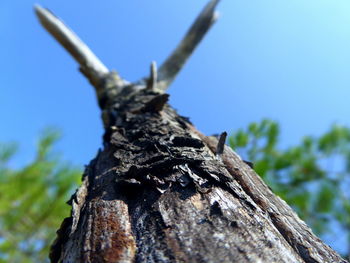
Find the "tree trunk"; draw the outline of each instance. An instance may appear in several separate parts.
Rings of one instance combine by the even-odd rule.
[[[274,195],[249,166],[239,159],[229,148],[225,147],[224,154],[218,157],[215,153],[217,142],[215,138],[202,136],[185,118],[178,116],[173,109],[164,103],[167,96],[144,90],[119,103],[114,109],[118,112],[112,132],[104,138],[109,142],[85,170],[83,184],[72,199],[73,209],[71,218],[65,220],[51,254],[52,262],[136,262],[345,262],[333,251],[312,234],[311,230],[299,219],[286,203]]]
[[[71,217],[64,220],[52,247],[50,256],[51,262],[214,262],[305,262],[310,263],[347,262],[312,233],[285,202],[273,194],[256,173],[228,147],[223,146],[224,136],[218,141],[215,137],[206,137],[194,128],[187,118],[181,117],[167,104],[168,96],[164,91],[178,71],[175,65],[182,65],[186,59],[179,55],[189,49],[186,38],[159,70],[159,80],[154,63],[148,81],[135,84],[128,84],[113,73],[99,74],[83,65],[82,70],[95,86],[105,125],[104,148],[86,168],[82,184],[70,201],[72,208]],[[218,1],[211,1],[199,18],[210,11],[210,16],[194,25],[188,34],[198,42],[202,38],[192,32],[201,32],[202,36],[213,22],[213,9]],[[45,11],[38,9],[39,14]],[[169,65],[173,65],[171,73]]]

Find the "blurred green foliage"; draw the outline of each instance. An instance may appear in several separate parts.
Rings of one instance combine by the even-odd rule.
[[[280,132],[278,123],[266,119],[258,123],[252,123],[245,129],[241,129],[231,135],[229,139],[230,146],[244,158],[254,163],[254,169],[272,189],[278,195],[294,208],[301,218],[320,236],[333,236],[334,241],[340,238],[339,233],[348,241],[348,245],[344,244],[344,251],[349,247],[350,241],[350,136],[350,128],[334,125],[323,136],[317,137],[305,136],[299,144],[281,149],[278,144]]]
[[[70,208],[66,202],[74,191],[81,177],[81,171],[61,160],[58,154],[55,154],[52,149],[59,137],[59,133],[53,129],[49,129],[44,132],[39,141],[35,158],[31,163],[22,168],[14,169],[10,167],[10,162],[17,150],[16,144],[0,144],[0,262],[12,262],[16,263],[31,262],[48,262],[49,245],[55,238],[55,232],[59,227],[64,217],[69,216]]]

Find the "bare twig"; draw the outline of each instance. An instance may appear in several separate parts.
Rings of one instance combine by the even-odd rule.
[[[47,9],[41,7],[37,5],[35,7],[35,11],[41,23],[48,32],[69,52],[80,65],[80,69],[84,75],[88,78],[93,85],[97,88],[100,82],[109,72],[107,68],[95,55],[83,41],[79,39],[77,35],[57,17]]]
[[[211,0],[205,7],[199,15],[185,36],[177,47],[161,66],[159,70],[159,88],[166,90],[167,88],[174,79],[179,72],[186,61],[207,32],[211,26],[216,20],[218,16],[214,10],[219,1],[220,0]]]
[[[224,148],[227,135],[227,132],[222,132],[220,136],[218,142],[216,151],[216,155],[219,159],[220,158],[224,151]]]
[[[157,77],[158,79],[157,74],[157,66],[155,61],[152,61],[150,69],[150,76],[148,80],[147,87],[147,89],[154,90],[157,84]]]

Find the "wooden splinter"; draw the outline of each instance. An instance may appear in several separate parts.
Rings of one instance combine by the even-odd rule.
[[[216,152],[216,156],[219,157],[223,154],[224,150],[225,143],[227,135],[227,132],[223,132],[222,134],[221,132],[218,142]]]
[[[155,61],[152,61],[150,69],[150,76],[148,80],[147,87],[147,89],[154,90],[155,90],[156,86],[157,86],[158,76],[157,69],[157,65]]]

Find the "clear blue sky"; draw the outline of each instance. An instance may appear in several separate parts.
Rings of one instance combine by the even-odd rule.
[[[249,123],[268,117],[280,122],[282,129],[282,145],[290,145],[299,141],[303,135],[321,135],[333,123],[350,125],[350,2],[346,0],[264,0],[222,0],[218,8],[221,18],[206,37],[170,89],[171,103],[182,115],[189,116],[195,125],[206,134],[218,133],[244,127]],[[64,136],[58,146],[66,158],[78,164],[87,164],[95,155],[101,144],[102,128],[93,89],[82,75],[78,72],[76,63],[41,27],[37,21],[32,9],[34,2],[30,0],[0,0],[0,116],[1,124],[0,141],[18,141],[22,148],[14,165],[23,165],[33,157],[36,139],[43,128],[49,125],[54,125],[62,129]],[[52,10],[68,24],[92,49],[109,68],[117,70],[124,78],[133,81],[148,74],[150,61],[155,60],[160,64],[172,50],[184,34],[206,1],[175,0],[129,1],[107,0],[102,1],[80,0],[43,0],[38,3]]]

